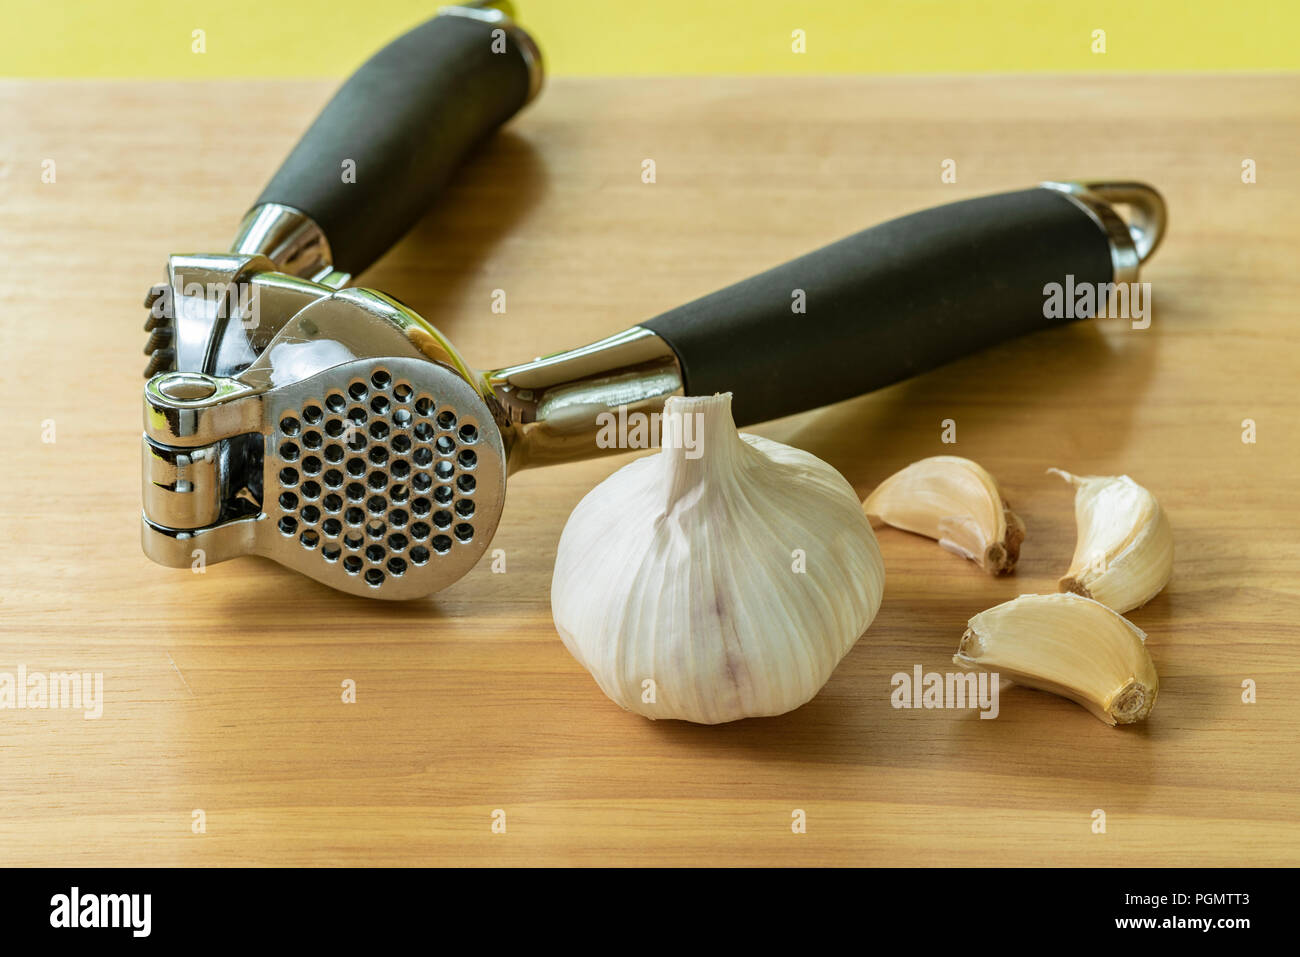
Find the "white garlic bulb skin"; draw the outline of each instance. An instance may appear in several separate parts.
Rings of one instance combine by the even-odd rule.
[[[811,700],[875,617],[883,595],[884,569],[876,538],[852,487],[835,469],[809,453],[735,430],[729,393],[708,397],[670,398],[665,409],[662,450],[623,467],[586,496],[570,516],[559,543],[552,588],[552,609],[557,630],[569,651],[590,672],[606,695],[624,708],[653,719],[680,719],[707,724],[786,713]]]

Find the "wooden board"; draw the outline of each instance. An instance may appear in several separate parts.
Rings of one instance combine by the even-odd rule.
[[[481,566],[436,599],[397,606],[341,595],[262,560],[240,559],[197,574],[153,566],[138,548],[142,296],[171,252],[223,249],[246,206],[332,89],[324,83],[10,82],[0,86],[0,394],[5,421],[0,568],[0,670],[103,672],[105,701],[99,721],[68,710],[0,710],[0,864],[1296,864],[1300,859],[1297,465],[1300,78],[1147,76],[1139,78],[560,80],[458,179],[447,198],[364,282],[401,298],[449,334],[477,364],[495,366],[589,341],[867,225],[918,208],[1058,177],[1139,178],[1157,184],[1170,203],[1170,235],[1148,270],[1157,311],[1147,331],[1117,321],[1081,323],[1006,345],[879,393],[761,427],[762,434],[813,451],[843,472],[863,496],[893,469],[932,453],[966,454],[992,469],[1030,529],[1017,575],[997,582],[921,538],[881,532],[889,579],[880,616],[812,703],[786,716],[711,728],[645,720],[614,707],[562,647],[548,615],[551,565],[565,517],[583,494],[631,456],[518,474],[494,545],[508,555],[505,575]],[[945,671],[969,615],[1019,593],[1052,590],[1074,547],[1071,495],[1045,468],[1132,475],[1159,495],[1174,525],[1178,556],[1172,585],[1132,620],[1146,630],[1163,689],[1145,726],[1111,730],[1071,703],[1026,689],[1007,692],[994,722],[968,712],[892,710],[889,676],[914,667]],[[490,312],[492,289],[507,290],[507,315]],[[940,183],[942,160],[957,160],[957,184]],[[957,421],[957,445],[939,442],[946,418]],[[657,183],[640,182],[644,158],[656,160]],[[1258,183],[1242,184],[1243,159],[1256,161]],[[807,834],[791,833],[793,810],[807,812]],[[356,704],[340,702],[345,679],[357,682]],[[1257,704],[1242,703],[1243,680],[1257,683]],[[1243,419],[1256,422],[1258,442],[1242,443]],[[506,811],[506,833],[491,833],[493,810]],[[1093,810],[1106,811],[1106,833],[1092,833]],[[55,161],[56,183],[42,183],[42,161]]]

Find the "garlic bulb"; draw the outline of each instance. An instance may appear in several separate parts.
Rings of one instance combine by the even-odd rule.
[[[1025,534],[1025,526],[1003,497],[997,482],[989,472],[972,460],[955,456],[934,456],[915,462],[884,480],[863,503],[863,509],[874,527],[885,524],[937,540],[941,547],[976,563],[993,575],[1008,573],[1014,569]]]
[[[1076,488],[1075,507],[1078,538],[1070,567],[1059,583],[1059,590],[1093,598],[1122,614],[1145,604],[1163,589],[1171,577],[1174,553],[1172,532],[1166,515],[1154,496],[1127,476],[1076,476],[1058,469],[1048,469],[1049,473],[1061,476]]]
[[[736,432],[729,393],[708,397],[668,399],[660,451],[623,467],[594,489],[576,506],[561,535],[552,586],[554,624],[568,649],[616,704],[652,719],[673,718],[708,724],[788,712],[810,700],[872,621],[882,600],[884,572],[878,545],[851,486],[837,471],[811,454],[756,436]]]

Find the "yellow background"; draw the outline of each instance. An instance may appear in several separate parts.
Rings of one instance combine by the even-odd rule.
[[[1300,68],[1300,3],[1295,0],[1140,0],[1079,3],[1044,0],[742,0],[516,0],[519,21],[539,39],[551,75],[1042,72],[1293,71]],[[426,0],[202,0],[0,0],[0,74],[14,76],[143,77],[332,77],[347,74],[380,44],[431,15],[440,4]],[[1101,56],[1090,51],[1093,29],[1105,29],[1107,52]],[[791,30],[806,31],[807,53],[791,53]],[[190,52],[194,29],[206,30],[206,53]]]

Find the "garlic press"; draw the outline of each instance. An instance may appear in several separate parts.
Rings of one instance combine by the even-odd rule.
[[[468,573],[487,549],[499,522],[509,475],[521,469],[616,452],[599,438],[606,414],[658,413],[669,396],[730,391],[737,425],[764,421],[872,391],[1002,340],[1058,324],[1042,306],[1045,283],[1130,283],[1163,236],[1166,209],[1157,191],[1141,183],[1059,183],[948,204],[876,226],[586,346],[496,370],[474,369],[438,330],[393,297],[347,284],[413,226],[466,152],[536,95],[543,75],[537,47],[500,6],[451,7],[381,51],[340,89],[245,216],[229,254],[170,256],[166,282],[150,289],[143,445],[143,547],[152,560],[175,568],[259,554],[344,592],[384,599],[410,599],[436,592]]]

